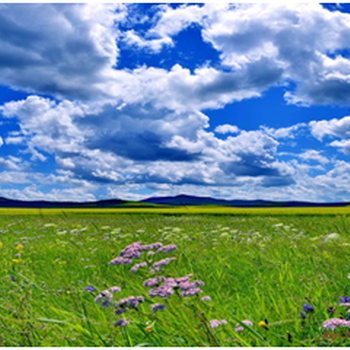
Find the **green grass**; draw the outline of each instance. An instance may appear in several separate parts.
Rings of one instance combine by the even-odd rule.
[[[214,210],[215,215],[199,215],[192,212],[183,216],[176,212],[161,212],[157,214],[148,214],[130,209],[134,214],[105,210],[85,210],[44,211],[44,215],[31,215],[34,211],[4,211],[0,217],[0,289],[0,346],[244,346],[331,346],[349,344],[344,335],[325,340],[321,323],[330,317],[326,309],[331,306],[337,309],[335,318],[348,309],[338,307],[339,296],[350,295],[350,280],[346,277],[350,271],[349,247],[350,216],[344,214],[344,208],[334,208],[326,214],[325,208],[310,211],[307,207],[303,212],[285,209],[277,215],[257,210],[255,215],[244,215],[247,211],[226,212],[222,215]],[[203,296],[210,295],[212,300],[204,303],[197,297],[180,298],[175,294],[165,300],[149,298],[142,282],[153,275],[146,267],[135,273],[128,272],[131,266],[112,266],[107,264],[127,245],[136,241],[171,243],[178,245],[176,252],[155,254],[154,261],[174,255],[177,259],[162,269],[162,276],[178,277],[193,273],[195,279],[205,281]],[[146,299],[139,309],[129,312],[124,315],[131,323],[125,328],[112,326],[121,316],[114,315],[113,308],[103,308],[92,300],[97,294],[83,291],[89,284],[101,291],[115,285],[122,287],[122,292],[114,295],[115,300],[132,295],[143,295]],[[303,321],[299,315],[304,303],[313,304],[316,311]],[[255,325],[236,334],[235,325],[242,320],[251,320]],[[229,324],[213,329],[208,327],[208,320],[225,318]],[[163,301],[168,308],[157,313],[150,312],[150,304]],[[267,319],[269,323],[269,330],[257,326],[258,322]]]

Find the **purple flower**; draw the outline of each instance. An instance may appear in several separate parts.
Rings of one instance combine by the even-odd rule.
[[[179,295],[182,297],[184,297],[193,296],[202,292],[204,292],[199,288],[192,288],[187,290],[186,290]]]
[[[121,288],[117,286],[112,286],[114,287],[109,288],[109,291],[113,293],[117,293],[121,291]]]
[[[341,298],[340,296],[339,302],[340,304],[338,305],[343,306],[350,306],[350,297],[342,296]]]
[[[126,265],[131,263],[131,259],[120,257],[118,257],[114,259],[109,262],[110,265]]]
[[[140,250],[150,250],[157,249],[163,246],[163,244],[159,242],[155,242],[157,243],[147,244],[149,245],[144,245],[140,247]]]
[[[314,310],[314,306],[309,304],[304,304],[303,307],[304,312],[307,313],[312,313],[316,310]]]
[[[115,314],[118,315],[120,315],[126,312],[128,310],[125,308],[119,308],[115,310]]]
[[[187,282],[181,283],[179,284],[179,288],[182,290],[187,290],[196,288],[198,286],[204,286],[204,282],[200,281],[196,281],[192,282]]]
[[[330,319],[323,322],[323,328],[331,330],[335,330],[339,327],[346,327],[350,328],[350,321],[347,321],[342,319],[336,318],[332,318],[334,319]]]
[[[157,285],[163,281],[163,277],[153,277],[155,278],[151,278],[147,280],[143,283],[144,286],[149,288],[150,287],[156,286]]]
[[[112,301],[113,296],[111,292],[109,290],[105,290],[101,292],[100,291],[99,295],[93,300],[97,303],[101,302],[103,307],[108,307]]]
[[[85,291],[90,292],[95,292],[96,291],[95,287],[91,286],[87,286],[85,289]]]
[[[111,302],[111,301],[107,299],[107,300],[102,301],[101,305],[102,305],[103,308],[108,308],[110,306]]]
[[[211,297],[209,296],[205,296],[200,299],[203,301],[210,301],[211,299]]]
[[[225,324],[225,325],[229,323],[225,320],[218,320],[214,319],[216,320],[211,320],[210,323],[211,328],[216,328],[220,326],[221,325]]]
[[[150,297],[154,297],[158,296],[162,298],[166,298],[173,294],[174,292],[172,288],[165,286],[161,286],[159,287],[158,287],[149,291],[149,295]]]
[[[171,261],[176,260],[176,258],[174,257],[170,257],[172,258],[167,258],[154,263],[152,267],[154,271],[159,271],[162,266],[168,265]]]
[[[237,323],[236,326],[235,331],[238,332],[243,331],[244,329],[244,328],[241,324]],[[253,322],[249,320],[244,320],[241,322],[247,326],[253,326]]]
[[[17,280],[16,279],[14,276],[10,276],[10,280],[13,282]]]
[[[194,274],[190,274],[188,275],[183,277],[175,278],[175,281],[179,284],[189,282],[190,277],[194,276],[192,275]]]
[[[137,258],[141,255],[141,251],[140,251],[136,249],[130,249],[126,251],[123,255],[123,257],[129,259],[133,259]]]
[[[153,312],[165,310],[164,309],[167,307],[163,304],[155,303],[157,304],[153,304],[152,303],[151,308]]]
[[[124,319],[121,319],[119,320],[114,324],[115,326],[126,327],[129,323],[130,322]]]
[[[158,249],[156,253],[167,252],[167,253],[173,251],[177,249],[177,246],[173,244],[169,244],[171,245],[164,246]]]
[[[137,272],[139,268],[147,266],[149,264],[146,262],[142,262],[137,264],[136,264],[129,270],[132,272]]]
[[[144,297],[140,296],[134,297],[136,296],[131,296],[123,299],[121,299],[117,302],[116,306],[125,307],[125,306],[131,308],[136,308],[140,303],[144,302]]]

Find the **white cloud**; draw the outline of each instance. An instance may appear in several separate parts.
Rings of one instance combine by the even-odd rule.
[[[322,164],[326,164],[330,162],[329,158],[323,156],[321,152],[316,150],[307,150],[307,151],[302,153],[298,155],[301,159],[303,159],[307,161],[315,161]]]
[[[111,5],[93,4],[1,4],[0,25],[0,44],[1,48],[0,57],[0,83],[25,91],[48,94],[60,97],[80,98],[89,99],[109,95],[108,90],[102,86],[108,78],[113,66],[117,63],[119,51],[116,42],[118,35],[117,25],[126,17],[126,6],[119,4]]]
[[[239,132],[239,128],[237,126],[229,124],[224,124],[216,127],[214,131],[217,133],[222,134],[235,134]]]
[[[312,135],[321,141],[325,136],[330,136],[342,138],[350,138],[350,116],[347,116],[340,119],[335,118],[328,120],[314,121],[310,122],[310,126]]]

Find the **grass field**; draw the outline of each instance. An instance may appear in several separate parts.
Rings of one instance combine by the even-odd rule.
[[[1,262],[0,287],[0,346],[320,346],[349,344],[347,326],[333,331],[322,328],[323,321],[332,318],[346,318],[348,307],[339,306],[339,297],[350,295],[350,234],[350,208],[292,209],[248,209],[197,208],[189,207],[181,209],[151,209],[153,214],[148,214],[148,209],[111,210],[16,210],[0,209],[0,258]],[[152,288],[143,287],[143,281],[155,276],[182,277],[193,273],[192,281],[199,280],[205,283],[200,294],[180,297],[183,290],[175,288],[168,298],[150,297],[148,293]],[[135,242],[176,244],[177,250],[148,255],[146,250],[129,265],[108,265],[127,246]],[[126,313],[115,315],[115,303],[130,296],[142,296],[146,299],[134,309],[129,306]],[[158,271],[151,272],[148,265],[133,273],[129,271],[134,264],[145,261],[151,266],[154,262],[171,257],[177,258]],[[113,301],[109,307],[93,301],[99,293],[113,286],[121,287],[121,292],[113,294]],[[254,323],[237,332],[235,327],[244,319]],[[211,320],[226,320],[227,324],[214,328],[209,325]],[[165,310],[151,312],[151,305],[157,303],[165,304]],[[114,324],[123,318],[130,323],[125,328]],[[95,291],[85,291],[87,286],[94,287]],[[210,296],[212,300],[202,301],[203,296]],[[304,303],[311,307],[303,311]],[[108,294],[102,301],[108,301]]]

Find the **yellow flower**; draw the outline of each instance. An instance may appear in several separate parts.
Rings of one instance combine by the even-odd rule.
[[[1,241],[0,243],[0,248],[4,247],[3,246],[3,243]]]
[[[17,263],[19,263],[23,261],[22,259],[12,259],[12,262]]]
[[[258,326],[263,328],[268,329],[268,326],[266,322],[264,321],[260,321],[258,324]]]
[[[147,326],[145,329],[146,332],[152,332],[153,331],[152,327]]]
[[[71,292],[72,291],[68,290],[67,289],[66,294],[71,294]]]
[[[22,244],[19,244],[14,248],[18,250],[24,249],[24,246]]]

